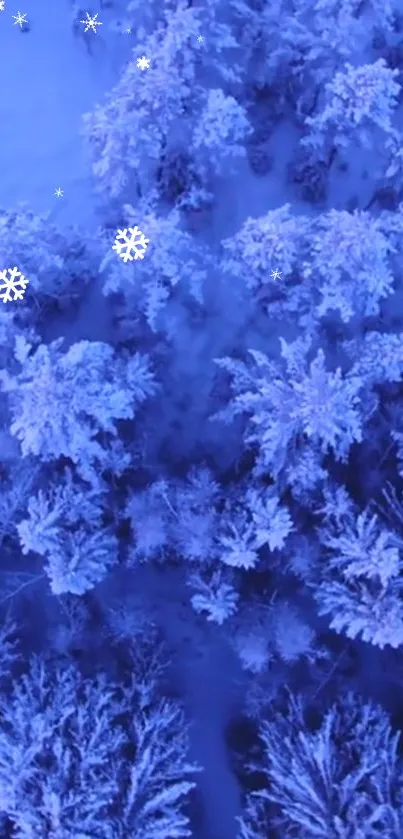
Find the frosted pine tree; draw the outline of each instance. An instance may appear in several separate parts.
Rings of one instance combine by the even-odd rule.
[[[368,212],[356,210],[352,213],[342,210],[332,210],[320,216],[316,222],[310,244],[310,259],[305,264],[303,270],[304,276],[319,289],[320,299],[317,309],[318,316],[322,316],[333,310],[338,311],[343,321],[347,322],[354,317],[362,318],[378,314],[380,302],[393,292],[394,277],[392,271],[391,258],[396,251],[394,245],[383,231],[381,219],[373,218]]]
[[[264,217],[247,219],[238,233],[231,238],[223,241],[223,257],[221,265],[224,271],[241,278],[252,291],[257,292],[269,285],[278,285],[281,289],[284,283],[295,271],[304,251],[304,241],[310,226],[309,218],[302,216],[296,216],[292,213],[290,204],[286,204],[281,207],[270,211]],[[270,275],[277,270],[280,279],[275,279]]]
[[[371,146],[373,139],[371,129],[376,127],[388,136],[393,132],[392,117],[397,105],[397,98],[400,91],[400,86],[396,79],[399,70],[389,68],[383,59],[356,68],[347,62],[344,69],[336,73],[333,80],[325,86],[325,104],[322,111],[312,117],[307,117],[306,122],[310,133],[302,142],[323,153],[329,150],[333,145],[343,147],[348,145],[352,138],[358,137],[364,145]]]
[[[262,761],[254,768],[265,777],[265,785],[260,790],[248,794],[245,811],[240,822],[240,832],[237,839],[266,839],[272,835],[302,836],[306,839],[339,839],[352,836],[368,839],[397,839],[403,828],[403,798],[401,792],[403,772],[399,746],[399,736],[392,729],[387,715],[379,706],[364,702],[359,696],[347,694],[315,723],[308,722],[301,702],[291,697],[286,713],[279,714],[270,708],[270,715],[261,727]]]
[[[94,463],[102,470],[108,459],[104,448],[97,438],[101,431],[111,441],[116,435],[116,420],[133,418],[136,408],[155,391],[154,380],[146,358],[136,354],[127,361],[115,357],[113,348],[106,343],[83,341],[73,344],[64,354],[62,350],[63,339],[59,339],[48,345],[42,344],[33,351],[27,344],[25,361],[20,372],[12,376],[2,372],[2,387],[9,395],[12,416],[11,433],[19,439],[23,456],[32,454],[44,461],[56,460],[61,457],[69,458],[77,467],[85,479],[97,481]]]
[[[329,504],[325,521],[321,533],[321,542],[327,551],[326,570],[315,594],[320,614],[329,616],[330,627],[350,638],[361,637],[365,641],[382,648],[387,645],[396,648],[403,644],[403,603],[401,578],[402,566],[402,541],[398,534],[383,525],[376,515],[372,515],[368,510],[360,513],[350,501],[341,514]]]
[[[261,352],[250,351],[250,362],[246,363],[227,358],[217,362],[231,377],[234,396],[226,409],[216,416],[227,422],[239,414],[247,418],[245,441],[256,453],[258,470],[277,476],[285,470],[292,476],[294,464],[298,462],[304,449],[301,443],[317,446],[323,454],[331,450],[338,459],[345,459],[353,442],[362,440],[362,421],[360,403],[361,380],[355,376],[344,376],[339,368],[332,372],[327,370],[324,352],[320,349],[313,359],[309,361],[309,342],[300,340],[290,344],[281,339],[281,362],[272,361]]]
[[[199,120],[194,130],[191,147],[194,159],[203,172],[207,163],[207,169],[215,173],[220,173],[225,167],[224,161],[228,159],[232,160],[245,156],[245,139],[251,134],[252,130],[245,111],[239,103],[233,97],[225,95],[221,89],[213,89],[208,92],[206,101]]]
[[[7,819],[16,839],[56,839],[73,836],[77,839],[128,839],[155,839],[160,836],[187,837],[190,833],[184,807],[188,794],[195,784],[193,778],[197,767],[188,760],[188,736],[186,722],[179,706],[169,701],[159,701],[155,689],[150,691],[149,701],[143,704],[134,684],[126,690],[100,676],[92,680],[83,680],[78,672],[72,668],[35,659],[26,674],[15,682],[10,696],[0,696],[0,810]]]

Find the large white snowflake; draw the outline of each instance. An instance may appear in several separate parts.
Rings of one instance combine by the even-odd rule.
[[[104,25],[99,21],[97,21],[98,13],[92,16],[86,11],[86,19],[79,21],[86,26],[85,27],[84,32],[87,32],[90,28],[95,34],[97,31],[96,26]]]
[[[124,262],[143,259],[148,245],[149,241],[139,229],[137,226],[131,228],[127,228],[122,230],[118,229],[115,240],[115,242],[112,248],[122,258]]]
[[[5,303],[14,300],[22,300],[27,286],[29,282],[16,267],[0,271],[0,299]]]

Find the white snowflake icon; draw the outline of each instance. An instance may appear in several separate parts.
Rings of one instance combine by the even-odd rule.
[[[271,277],[275,280],[281,277],[281,272],[278,272],[277,268],[276,270],[271,272]]]
[[[87,32],[90,28],[95,34],[97,31],[96,26],[104,25],[99,21],[97,21],[98,13],[92,16],[86,11],[86,19],[79,21],[86,26],[85,27],[84,32]]]
[[[59,187],[57,187],[54,193],[55,196],[59,198],[59,197],[63,197],[64,194],[63,190]]]
[[[143,71],[150,68],[150,60],[144,56],[143,56],[137,59],[137,68],[142,70]]]
[[[4,11],[5,9],[5,0],[0,0],[0,11]]]
[[[18,11],[16,16],[13,16],[14,21],[15,21],[14,25],[19,25],[22,30],[23,26],[28,24],[27,18],[27,14],[26,13],[22,14],[22,13]]]
[[[16,266],[15,268],[0,270],[0,299],[5,303],[14,300],[22,300],[27,286],[29,282],[18,270]]]
[[[125,262],[141,259],[141,261],[144,257],[149,241],[139,229],[136,225],[135,227],[118,230],[116,235],[115,242],[112,248],[123,260]]]

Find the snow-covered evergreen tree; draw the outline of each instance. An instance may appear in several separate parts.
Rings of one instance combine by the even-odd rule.
[[[393,732],[387,714],[378,706],[364,701],[358,696],[349,694],[327,711],[313,728],[308,722],[301,702],[292,698],[286,714],[271,713],[269,719],[262,724],[261,735],[263,754],[262,764],[256,767],[266,777],[266,785],[261,789],[248,795],[246,809],[240,825],[239,839],[265,839],[281,830],[283,835],[300,836],[306,839],[337,839],[352,836],[376,839],[380,836],[397,839],[403,827],[402,765],[399,753],[399,735]],[[274,802],[276,809],[269,807]]]
[[[366,510],[360,514],[350,501],[342,514],[330,506],[321,533],[321,541],[327,550],[327,559],[322,581],[315,592],[320,614],[330,615],[330,627],[352,638],[361,636],[363,640],[382,648],[387,645],[396,648],[403,644],[403,604],[401,575],[403,566],[402,551],[403,542],[399,535],[381,524],[377,516]]]
[[[123,293],[125,301],[125,317],[137,317],[140,312],[144,315],[150,328],[155,332],[161,320],[160,315],[178,286],[177,294],[185,298],[189,296],[202,304],[203,299],[203,286],[211,260],[210,254],[193,240],[189,233],[182,227],[179,210],[173,209],[165,217],[157,215],[154,211],[148,212],[141,216],[131,205],[124,205],[128,224],[137,224],[150,241],[144,259],[130,264],[118,260],[110,245],[100,267],[105,279],[103,290],[106,295],[116,292]]]
[[[373,136],[370,129],[376,127],[387,135],[393,133],[392,117],[397,105],[397,98],[400,91],[400,86],[396,79],[399,70],[388,67],[384,59],[378,59],[375,63],[356,67],[347,62],[344,69],[336,73],[334,77],[326,86],[324,109],[312,117],[306,117],[306,123],[310,132],[303,142],[323,153],[327,153],[333,145],[344,147],[348,145],[352,137],[357,137],[365,146],[370,146],[373,141]]]
[[[1,696],[0,747],[0,811],[9,819],[15,839],[60,839],[64,837],[84,839],[151,839],[162,835],[189,836],[188,819],[182,807],[188,793],[194,785],[192,776],[197,768],[187,760],[187,730],[179,707],[168,701],[160,702],[154,694],[151,704],[141,708],[135,686],[125,691],[101,677],[86,681],[70,666],[44,663],[34,658],[28,673],[15,682],[11,696]]]
[[[363,211],[348,212],[333,209],[318,218],[310,243],[310,259],[304,268],[304,274],[319,290],[321,299],[317,308],[318,315],[322,316],[332,310],[339,311],[343,321],[347,322],[354,317],[362,318],[378,314],[381,300],[389,296],[393,291],[394,278],[391,269],[391,256],[397,251],[382,229],[382,221]]]
[[[244,109],[233,97],[225,95],[221,89],[213,89],[208,92],[205,104],[193,133],[192,148],[196,162],[200,162],[202,170],[206,167],[216,174],[225,170],[225,162],[227,158],[231,160],[245,156],[246,152],[244,144],[247,137],[251,134],[252,130]]]
[[[34,294],[39,306],[50,300],[60,304],[68,303],[70,299],[82,295],[83,289],[95,275],[100,253],[99,243],[92,236],[75,228],[61,229],[51,222],[48,215],[37,215],[22,206],[16,211],[10,212],[0,211],[0,266],[17,265],[19,269],[29,280],[29,292]]]
[[[66,352],[62,352],[63,339],[59,339],[48,345],[42,344],[31,352],[31,347],[26,343],[24,359],[19,355],[22,370],[14,375],[2,374],[3,391],[8,391],[13,419],[10,430],[20,441],[23,456],[33,454],[43,461],[51,461],[63,457],[69,458],[77,467],[84,477],[95,479],[94,464],[103,470],[105,462],[105,449],[98,438],[102,432],[106,439],[116,436],[116,420],[133,418],[136,408],[156,390],[147,358],[136,354],[126,361],[122,358],[116,358],[112,347],[106,343],[82,341],[72,345]]]
[[[292,213],[290,204],[286,204],[275,210],[271,210],[264,216],[258,219],[248,218],[237,235],[223,241],[223,250],[222,269],[236,277],[241,277],[250,289],[258,291],[271,283],[282,287],[285,279],[291,277],[296,270],[303,253],[304,240],[310,227],[309,219],[301,215],[297,216]],[[281,278],[275,280],[270,276],[277,271]]]
[[[319,350],[313,360],[309,361],[309,343],[303,340],[288,344],[281,339],[281,362],[272,361],[261,352],[250,351],[251,363],[239,362],[229,358],[218,360],[218,365],[231,375],[234,396],[228,407],[218,415],[219,419],[230,421],[239,414],[247,417],[245,442],[257,452],[257,468],[277,476],[285,469],[292,475],[294,459],[298,461],[302,443],[317,444],[324,454],[331,450],[338,459],[345,459],[353,442],[362,440],[362,422],[360,410],[360,390],[363,382],[357,377],[343,376],[340,367],[334,373],[327,370],[323,351]]]

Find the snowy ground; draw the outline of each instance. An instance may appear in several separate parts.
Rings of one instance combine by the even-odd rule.
[[[0,98],[0,115],[2,130],[0,149],[0,207],[10,209],[20,202],[26,202],[35,213],[51,212],[52,218],[61,222],[90,225],[93,211],[92,190],[89,166],[85,159],[80,134],[82,114],[90,110],[116,82],[121,63],[127,56],[131,37],[112,33],[107,26],[118,11],[99,11],[99,18],[103,23],[94,39],[94,54],[90,56],[83,41],[75,37],[72,30],[72,7],[69,0],[55,4],[22,0],[21,5],[6,1],[5,11],[0,12],[0,51],[3,71]],[[12,18],[18,11],[26,14],[31,30],[24,33]],[[64,191],[64,197],[57,199],[53,193],[59,185]]]

